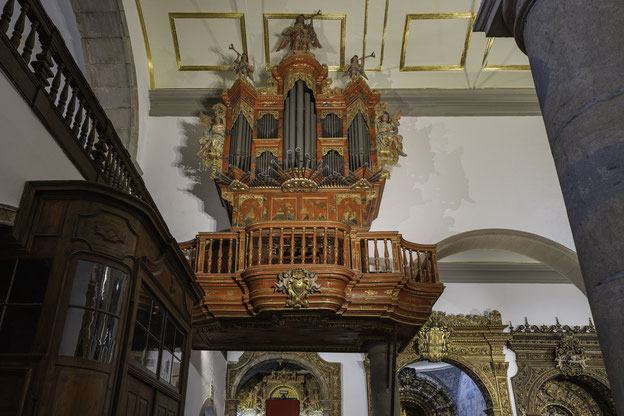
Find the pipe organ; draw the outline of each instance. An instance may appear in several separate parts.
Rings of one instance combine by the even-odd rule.
[[[195,349],[309,349],[317,351],[364,351],[367,340],[382,338],[391,339],[401,347],[413,336],[414,327],[426,322],[433,304],[444,289],[438,278],[435,246],[406,242],[398,232],[369,232],[371,223],[376,218],[389,169],[402,155],[402,138],[397,132],[398,116],[389,114],[379,94],[371,89],[363,77],[352,71],[344,88],[332,87],[327,66],[320,63],[306,50],[291,50],[271,72],[268,86],[255,87],[249,79],[249,71],[237,70],[239,76],[230,89],[221,95],[222,103],[215,105],[213,118],[202,114],[205,129],[200,154],[218,188],[231,220],[231,231],[215,233],[200,233],[195,240],[181,244],[206,294],[194,320],[197,334]],[[294,37],[303,27],[300,18],[290,30]]]

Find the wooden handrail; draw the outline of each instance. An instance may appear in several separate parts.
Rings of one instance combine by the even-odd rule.
[[[145,201],[157,209],[136,167],[81,70],[76,63],[59,32],[45,11],[39,0],[6,0],[3,4],[0,20],[0,66],[86,180],[106,184]]]
[[[336,265],[358,270],[365,275],[385,275],[390,274],[401,275],[409,281],[416,283],[439,283],[436,252],[436,246],[413,243],[405,240],[396,232],[359,232],[352,230],[347,224],[333,221],[268,221],[251,225],[239,233],[232,232],[200,233],[196,240],[180,244],[183,250],[195,250],[199,252],[191,256],[187,254],[187,258],[197,258],[201,264],[195,269],[201,274],[234,274],[230,267],[224,269],[221,264],[229,263],[231,257],[238,258],[236,250],[247,260],[246,267],[282,265],[303,265],[307,267],[317,265]],[[213,247],[220,247],[228,245],[228,251],[222,249],[218,252]],[[216,268],[213,263],[218,254],[221,259]],[[243,268],[236,268],[236,272],[241,272]]]

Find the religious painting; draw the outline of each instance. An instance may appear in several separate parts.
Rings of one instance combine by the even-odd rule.
[[[261,221],[263,212],[262,208],[262,204],[263,200],[261,196],[256,196],[246,195],[245,199],[243,195],[239,200],[238,219],[239,226],[248,226],[254,223]]]
[[[290,220],[296,220],[297,204],[297,198],[273,198],[271,201],[271,220],[277,221]]]
[[[327,198],[309,198],[305,197],[302,199],[301,220],[327,220],[328,216],[328,202]]]
[[[356,194],[352,195],[337,195],[337,220],[354,226],[359,226],[361,223],[361,197]]]

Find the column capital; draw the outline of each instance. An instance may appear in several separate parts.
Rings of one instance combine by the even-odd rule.
[[[487,37],[514,37],[519,48],[526,54],[523,36],[523,33],[526,19],[529,12],[536,0],[482,0],[482,2],[474,24],[474,31],[479,32],[485,32]]]

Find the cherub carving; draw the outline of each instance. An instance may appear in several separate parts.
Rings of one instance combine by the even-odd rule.
[[[212,117],[201,112],[199,114],[203,129],[203,135],[199,139],[200,149],[197,155],[201,157],[202,165],[206,168],[211,170],[213,178],[222,160],[224,142],[225,126],[225,106],[222,104],[217,104],[213,106],[215,116]]]
[[[364,63],[366,58],[371,57],[375,57],[374,52],[369,55],[358,59],[358,55],[354,55],[351,59],[349,64],[345,67],[342,77],[349,76],[351,80],[357,79],[359,76],[369,79],[365,73],[364,68]]]
[[[306,24],[305,21],[305,17],[302,13],[297,17],[294,24],[283,31],[281,35],[282,39],[276,51],[279,51],[289,46],[291,51],[300,51],[309,52],[311,46],[317,48],[323,48],[318,40],[313,25],[314,16],[321,15],[320,9],[316,14],[310,16],[310,23]]]
[[[234,61],[230,66],[230,70],[235,71],[239,78],[253,82],[254,66],[250,65],[247,53],[239,53],[234,47],[231,43],[228,48],[237,53],[237,57]]]
[[[383,166],[387,165],[394,166],[398,162],[399,156],[408,156],[403,152],[402,136],[398,134],[399,120],[402,115],[402,110],[392,115],[386,111],[386,103],[380,103],[375,106],[376,122],[376,132],[377,146],[380,164]]]

